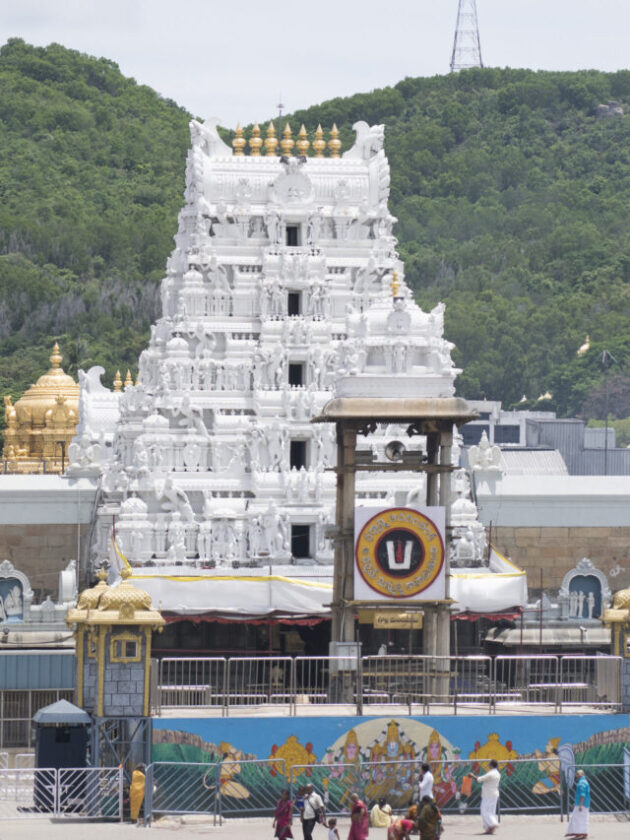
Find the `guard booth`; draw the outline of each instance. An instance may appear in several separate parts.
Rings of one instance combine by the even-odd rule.
[[[87,752],[91,722],[89,714],[66,700],[61,700],[37,711],[32,718],[36,728],[35,743],[34,803],[37,811],[55,811],[55,790],[57,783],[55,770],[62,768],[73,768],[79,771],[73,774],[71,788],[59,787],[59,810],[68,811],[79,809],[85,798],[86,779],[79,769],[87,767]]]

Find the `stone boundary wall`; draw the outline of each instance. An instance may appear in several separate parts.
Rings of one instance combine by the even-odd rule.
[[[587,557],[608,577],[610,587],[613,591],[630,586],[630,527],[498,527],[492,529],[492,540],[494,547],[528,573],[528,584],[531,590],[539,585],[539,569],[544,569],[543,581],[545,589],[559,589],[565,574],[573,568],[580,559]],[[611,571],[617,571],[620,566],[622,571],[611,575]]]
[[[0,525],[0,560],[9,559],[15,568],[27,576],[36,595],[35,602],[49,594],[54,601],[58,594],[58,575],[67,565],[70,560],[77,558],[77,524],[41,524]],[[81,525],[80,541],[82,554],[89,534],[89,525]]]

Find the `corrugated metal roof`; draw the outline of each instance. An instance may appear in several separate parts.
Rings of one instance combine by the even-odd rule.
[[[501,452],[501,461],[500,466],[506,475],[568,475],[568,469],[561,454],[558,450],[546,449],[503,448]]]
[[[7,690],[24,690],[73,689],[75,682],[75,656],[73,651],[54,652],[10,651],[1,651],[0,656],[0,689]]]

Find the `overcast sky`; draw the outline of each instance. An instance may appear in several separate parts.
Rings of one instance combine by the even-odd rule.
[[[280,96],[287,112],[329,99],[393,84],[405,77],[448,73],[458,4],[456,0],[311,0],[287,2],[267,0],[0,0],[0,42],[16,36],[38,46],[53,42],[117,62],[122,72],[177,102],[199,117],[218,116],[227,127],[263,119],[275,113]],[[559,70],[593,68],[610,71],[630,66],[630,0],[477,0],[484,65]]]

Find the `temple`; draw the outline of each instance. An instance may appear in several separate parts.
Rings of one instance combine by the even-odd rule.
[[[170,618],[215,618],[319,620],[329,616],[333,552],[330,529],[335,517],[335,427],[310,423],[333,394],[452,397],[457,370],[451,359],[452,345],[443,338],[443,305],[426,314],[413,302],[391,230],[395,221],[388,209],[390,173],[383,147],[384,127],[357,123],[355,144],[341,156],[337,129],[333,127],[327,144],[318,126],[311,148],[304,126],[294,140],[287,125],[279,142],[270,124],[264,142],[256,125],[247,141],[239,128],[231,149],[221,140],[213,121],[191,122],[192,145],[187,159],[185,203],[161,288],[162,316],[152,328],[149,345],[140,356],[137,384],[128,380],[121,396],[102,388],[98,371],[82,375],[82,416],[69,473],[100,475],[90,556],[92,575],[104,560],[113,560],[114,570],[128,564]],[[452,547],[454,566],[489,566],[490,558],[463,473],[457,473],[454,486],[456,538]],[[357,481],[357,503],[413,504],[421,479],[412,472],[362,474]],[[373,460],[381,459],[386,444],[405,430],[385,426],[369,439]],[[523,603],[524,575],[517,589],[493,606],[498,610]]]

